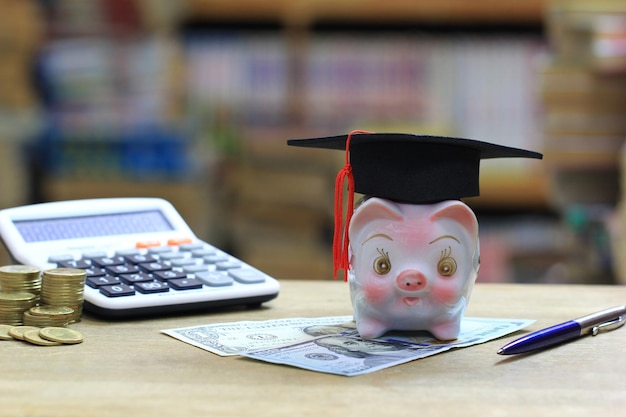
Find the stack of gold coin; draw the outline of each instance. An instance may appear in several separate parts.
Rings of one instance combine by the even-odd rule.
[[[42,282],[41,297],[40,301],[41,305],[56,306],[64,306],[72,308],[74,311],[71,316],[69,323],[79,322],[82,315],[84,297],[84,287],[86,274],[85,270],[73,268],[55,268],[43,271],[42,278]]]
[[[23,314],[36,304],[36,297],[34,294],[27,292],[0,292],[0,323],[12,325],[21,325],[23,322]]]
[[[5,292],[29,292],[36,295],[38,300],[41,288],[41,272],[39,268],[27,265],[8,265],[0,267],[0,291]]]
[[[44,327],[66,327],[73,318],[74,309],[66,306],[36,306],[31,308],[23,314],[23,322],[25,326]]]

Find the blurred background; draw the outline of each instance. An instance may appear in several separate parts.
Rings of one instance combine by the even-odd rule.
[[[331,279],[334,178],[344,161],[343,153],[286,147],[286,139],[348,133],[351,129],[460,136],[544,152],[544,160],[483,161],[481,165],[481,196],[466,201],[476,212],[480,225],[482,262],[479,282],[626,284],[623,193],[624,140],[626,136],[626,3],[620,0],[438,0],[401,0],[390,2],[367,0],[0,0],[0,208],[46,201],[100,197],[159,196],[172,202],[197,234],[279,279]]]

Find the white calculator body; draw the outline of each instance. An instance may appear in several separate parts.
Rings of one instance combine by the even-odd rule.
[[[205,310],[234,305],[258,305],[278,296],[280,286],[277,280],[214,246],[197,238],[183,219],[170,203],[160,198],[103,198],[42,203],[0,210],[0,236],[10,255],[17,263],[36,266],[43,270],[60,267],[82,268],[87,272],[84,299],[84,310],[103,317],[123,319],[155,314],[167,314]]]

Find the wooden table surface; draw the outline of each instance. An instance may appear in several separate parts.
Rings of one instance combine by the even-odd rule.
[[[78,345],[40,347],[17,341],[0,341],[0,415],[32,417],[112,416],[121,417],[146,416],[407,416],[611,416],[626,415],[626,328],[592,337],[588,337],[538,353],[514,357],[496,356],[497,349],[520,333],[480,345],[451,351],[362,376],[348,377],[319,373],[237,357],[221,357],[159,333],[165,329],[242,320],[261,320],[294,317],[316,317],[352,314],[347,285],[340,281],[286,281],[281,282],[281,295],[259,309],[241,309],[226,312],[108,323],[89,316],[71,327],[84,333],[85,341]],[[535,330],[606,308],[626,303],[626,287],[477,284],[470,300],[467,316],[501,318],[525,318],[538,320],[526,330]]]

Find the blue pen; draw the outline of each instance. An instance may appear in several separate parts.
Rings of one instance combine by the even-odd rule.
[[[500,349],[497,353],[501,355],[507,355],[524,353],[545,348],[583,336],[590,334],[596,336],[599,332],[604,331],[612,330],[622,326],[626,323],[626,305],[612,308],[588,315],[543,329],[529,334],[511,342]]]

